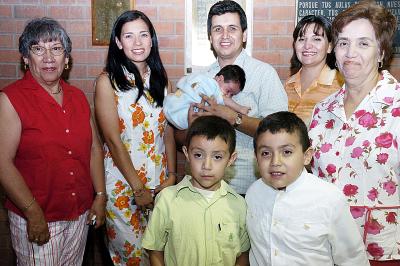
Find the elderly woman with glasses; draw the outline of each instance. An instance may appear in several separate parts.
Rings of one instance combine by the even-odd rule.
[[[23,78],[5,88],[0,94],[0,146],[2,150],[0,158],[0,182],[7,196],[6,206],[9,216],[12,242],[17,258],[18,265],[81,265],[85,246],[89,223],[98,227],[104,223],[105,215],[105,192],[104,169],[102,157],[102,149],[91,116],[89,104],[83,92],[63,81],[61,77],[64,69],[68,69],[71,50],[71,41],[65,30],[55,20],[48,18],[37,18],[28,23],[19,39],[19,49],[27,70]]]

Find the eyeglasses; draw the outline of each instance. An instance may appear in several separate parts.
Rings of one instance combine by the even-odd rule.
[[[55,45],[49,48],[46,48],[42,46],[38,45],[34,45],[30,47],[30,51],[31,50],[33,54],[40,56],[44,55],[47,51],[48,50],[50,50],[50,53],[54,56],[59,56],[63,54],[64,54],[65,50],[63,46],[61,45]]]

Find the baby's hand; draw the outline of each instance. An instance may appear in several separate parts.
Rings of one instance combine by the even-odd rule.
[[[247,115],[250,111],[251,109],[252,108],[243,106],[239,108],[239,112],[242,114]]]

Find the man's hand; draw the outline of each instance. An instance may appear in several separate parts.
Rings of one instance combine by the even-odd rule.
[[[218,104],[214,99],[205,95],[202,95],[202,99],[201,103],[196,103],[193,105],[199,109],[198,116],[211,115],[215,115],[220,117],[226,120],[232,125],[235,123],[235,119],[237,115],[237,113],[227,106]],[[190,114],[190,110],[189,108],[189,112]],[[204,104],[207,103],[208,105]]]
[[[188,127],[190,127],[190,126],[195,119],[201,116],[204,116],[211,115],[211,113],[208,113],[202,108],[205,107],[205,102],[206,101],[202,100],[201,103],[191,103],[188,113]],[[197,109],[196,111],[194,110]]]

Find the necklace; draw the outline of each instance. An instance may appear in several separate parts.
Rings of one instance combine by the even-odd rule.
[[[56,92],[51,92],[51,94],[56,95],[54,94],[59,94],[62,90],[62,88],[58,83],[58,88]]]

